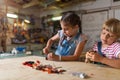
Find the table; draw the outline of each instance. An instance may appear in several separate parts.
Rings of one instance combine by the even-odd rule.
[[[85,80],[120,80],[120,75],[119,77],[120,71],[119,69],[117,69],[104,66],[97,65],[95,64],[91,64],[89,63],[87,64],[83,62],[77,61],[67,61],[65,62],[61,61],[63,62],[57,61],[51,61],[45,60],[45,57],[40,56],[36,56],[32,55],[34,56],[29,56],[14,58],[0,59],[0,80],[84,80],[76,76],[73,76],[72,73],[75,72],[82,72],[88,75],[89,77]],[[38,70],[36,70],[28,66],[23,65],[22,63],[26,61],[35,61],[37,60],[41,61],[42,64],[50,64],[57,67],[63,67],[60,69],[64,69],[67,71],[62,74],[48,74],[47,72],[43,72]]]

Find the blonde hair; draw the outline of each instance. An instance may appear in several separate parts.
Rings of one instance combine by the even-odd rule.
[[[103,24],[103,29],[105,29],[114,34],[118,37],[116,38],[120,38],[120,20],[113,18],[112,18],[108,20]]]

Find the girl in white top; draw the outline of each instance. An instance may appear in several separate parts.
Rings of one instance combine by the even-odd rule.
[[[110,19],[103,24],[103,30],[102,28],[100,39],[101,37],[101,53],[103,54],[100,54],[99,50],[98,43],[95,43],[93,47],[92,51],[88,51],[86,54],[86,60],[89,59],[92,61],[99,62],[110,66],[116,68],[120,68],[120,42],[118,42],[118,40],[120,37],[120,21],[114,18]]]

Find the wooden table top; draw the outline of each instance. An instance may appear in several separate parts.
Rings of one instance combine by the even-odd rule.
[[[77,73],[81,72],[84,73],[90,77],[86,78],[88,80],[120,80],[120,75],[119,77],[120,71],[119,69],[111,68],[106,66],[102,66],[94,64],[90,64],[90,63],[87,64],[83,62],[77,61],[65,61],[67,62],[51,61],[45,60],[45,58],[44,57],[36,56],[29,56],[25,57],[16,58],[4,59],[0,59],[0,80],[84,80],[79,77],[71,75],[73,74],[71,73]],[[23,65],[22,63],[26,61],[35,61],[38,60],[44,65],[45,65],[49,64],[52,65],[56,67],[61,67],[63,68],[60,68],[65,70],[67,71],[62,73],[64,74],[49,74],[46,72],[40,71],[32,68],[28,66]]]

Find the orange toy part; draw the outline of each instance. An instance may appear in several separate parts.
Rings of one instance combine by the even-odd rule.
[[[51,65],[44,65],[40,64],[40,61],[38,59],[36,62],[32,61],[27,61],[22,64],[25,65],[26,65],[33,68],[34,69],[46,72],[48,72],[48,74],[54,73],[58,73],[58,74],[66,71],[67,70],[59,69],[59,70],[57,69],[62,67],[55,67],[55,68]]]

